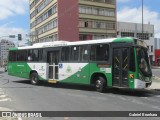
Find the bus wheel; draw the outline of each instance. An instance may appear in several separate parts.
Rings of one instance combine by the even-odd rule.
[[[104,92],[106,83],[105,79],[103,77],[99,76],[99,78],[98,76],[95,82],[95,87],[97,92]]]
[[[39,84],[38,75],[36,72],[32,72],[34,73],[31,73],[30,78],[31,84],[36,85],[38,85]]]

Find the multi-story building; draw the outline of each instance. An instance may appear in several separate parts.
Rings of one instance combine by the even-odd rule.
[[[155,49],[160,49],[160,38],[155,38],[154,40],[154,44],[155,48],[154,46]]]
[[[0,60],[0,64],[1,66],[5,64],[7,62],[8,58],[8,49],[16,46],[15,45],[13,42],[6,40],[2,39],[4,40],[1,40],[0,45],[0,57],[1,55]]]
[[[120,37],[133,37],[138,38],[144,40],[145,40],[146,43],[148,47],[150,59],[153,63],[154,60],[154,25],[149,24],[151,23],[147,24],[144,24],[143,27],[143,34],[142,31],[142,24],[138,23],[121,22],[120,22],[117,22],[117,36]]]
[[[42,42],[60,40],[71,41],[75,41],[92,39],[96,39],[112,37],[116,37],[116,0],[30,0],[30,32],[31,32],[30,36],[33,43],[36,42]]]

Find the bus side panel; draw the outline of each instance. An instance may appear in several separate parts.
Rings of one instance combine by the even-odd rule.
[[[9,75],[15,76],[16,75],[15,72],[15,68],[14,70],[15,63],[9,62],[8,65],[8,70],[7,68],[8,72],[8,76]]]
[[[47,75],[48,71],[48,63],[28,63],[27,71],[28,77],[29,78],[31,70],[32,71],[36,71],[38,73],[39,79],[40,80],[48,80],[48,73]]]
[[[100,73],[104,75],[106,77],[107,81],[107,86],[111,87],[112,85],[112,77],[111,68],[112,67],[99,64],[98,66],[98,63],[90,63],[90,77],[94,74]]]
[[[59,63],[59,82],[70,83],[86,84],[87,84],[91,83],[89,81],[89,69],[90,65],[87,63]]]
[[[23,62],[10,62],[12,63],[8,63],[8,74],[14,76],[22,78],[26,78],[27,75],[26,70],[27,64]]]

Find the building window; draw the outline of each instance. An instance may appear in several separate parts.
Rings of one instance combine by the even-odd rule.
[[[97,20],[91,21],[80,20],[79,23],[79,27],[83,27],[81,28],[85,27],[90,28],[95,28],[98,29],[96,28],[101,29],[106,29],[115,30],[116,28],[116,23],[112,22],[100,21]]]
[[[117,2],[114,0],[85,0],[88,1],[101,3],[111,4],[115,4]]]
[[[153,46],[151,46],[151,52],[153,52]]]
[[[149,40],[149,33],[137,33],[137,38],[144,40]]]
[[[147,46],[148,52],[150,50],[149,47],[150,46]]]
[[[88,21],[84,22],[84,24],[85,26],[83,27],[88,27]]]
[[[134,33],[128,32],[121,32],[121,37],[134,37]]]
[[[54,20],[41,27],[37,29],[39,35],[40,34],[41,34],[48,31],[57,27],[57,20],[58,19]]]
[[[48,12],[48,17],[52,15],[52,10],[51,8]]]
[[[31,23],[31,28],[42,22],[48,18],[52,15],[56,13],[57,11],[57,5],[54,6],[48,10],[48,11],[44,13],[40,16],[34,21]]]
[[[87,40],[87,35],[85,34],[81,34],[80,36],[80,40]]]
[[[80,6],[79,9],[79,13],[86,14],[99,15],[103,16],[107,16],[111,17],[115,16],[115,9],[101,8],[97,7],[85,6]]]

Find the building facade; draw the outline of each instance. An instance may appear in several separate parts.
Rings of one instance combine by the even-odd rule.
[[[155,38],[154,40],[154,44],[155,48],[154,46],[155,49],[160,49],[160,38]]]
[[[153,63],[154,59],[154,25],[149,24],[151,23],[147,24],[144,24],[143,27],[143,34],[142,31],[142,24],[138,23],[121,22],[120,22],[117,22],[117,37],[133,37],[141,39],[145,41],[147,45],[149,52],[150,61]]]
[[[30,32],[31,41],[34,43],[41,42],[45,42],[58,40],[73,41],[85,40],[94,39],[107,38],[112,37],[116,37],[116,0],[30,0]]]
[[[8,49],[16,46],[15,45],[13,42],[6,40],[2,39],[0,43],[0,65],[2,66],[7,63],[8,57]]]

